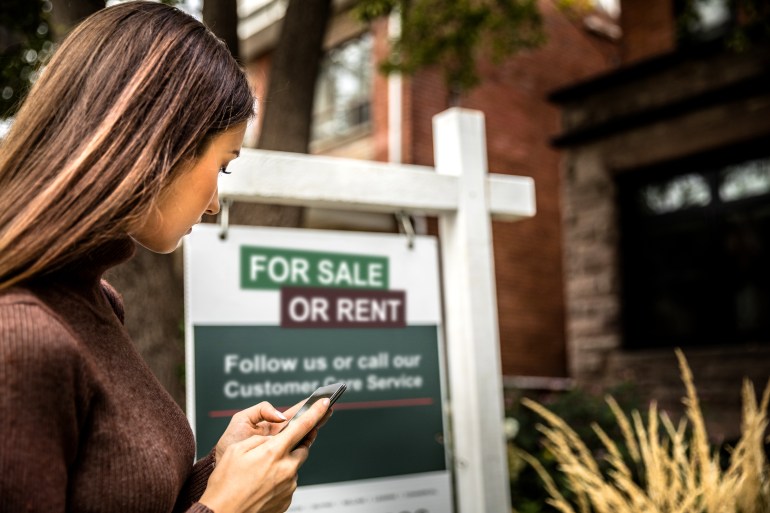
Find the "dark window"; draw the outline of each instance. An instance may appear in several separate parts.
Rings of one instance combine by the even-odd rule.
[[[618,179],[621,232],[624,344],[630,348],[639,348],[770,342],[770,156],[755,154],[742,159],[715,157],[674,164],[660,168],[625,174]]]
[[[371,118],[370,107],[373,70],[372,45],[372,35],[365,33],[330,50],[323,59],[315,93],[312,135],[314,141],[325,141],[345,137],[369,126]]]

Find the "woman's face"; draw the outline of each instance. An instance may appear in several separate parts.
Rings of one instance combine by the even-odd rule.
[[[161,195],[157,203],[157,208],[147,213],[137,226],[130,229],[129,234],[137,243],[154,252],[161,253],[168,253],[176,249],[182,237],[190,232],[193,225],[200,222],[204,213],[213,215],[219,212],[217,179],[220,173],[239,154],[247,125],[243,124],[231,128],[212,139],[203,154],[196,160],[177,172],[177,176]]]

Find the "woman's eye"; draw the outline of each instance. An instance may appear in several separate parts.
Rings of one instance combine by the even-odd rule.
[[[220,173],[223,174],[231,174],[231,171],[227,171],[227,166],[222,166],[219,170]]]

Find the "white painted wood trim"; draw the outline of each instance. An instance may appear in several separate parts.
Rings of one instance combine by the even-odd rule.
[[[228,166],[233,174],[222,177],[219,183],[219,197],[241,201],[358,211],[394,213],[404,211],[415,214],[440,215],[451,213],[457,210],[460,183],[456,176],[437,174],[431,168],[423,166],[383,163],[340,158],[250,149],[243,149],[240,157]],[[487,187],[492,216],[496,219],[507,220],[531,217],[535,211],[534,183],[531,178],[496,174],[487,176]]]
[[[458,513],[510,513],[510,505],[507,456],[504,432],[503,395],[491,226],[486,177],[487,164],[483,113],[459,109],[451,109],[433,117],[436,170],[441,175],[450,175],[459,178],[459,193],[457,213],[439,218],[441,245],[450,400],[452,417],[452,440]]]

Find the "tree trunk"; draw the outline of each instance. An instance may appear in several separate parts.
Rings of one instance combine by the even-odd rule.
[[[237,0],[206,0],[203,4],[202,15],[204,23],[220,38],[226,43],[232,55],[239,60],[239,40],[237,31],[238,23]]]
[[[263,112],[258,148],[262,149],[300,153],[308,153],[309,149],[315,87],[323,51],[323,42],[332,9],[331,0],[290,0],[284,18],[278,42],[272,56],[266,97],[259,107]],[[230,219],[233,224],[281,226],[295,227],[301,225],[303,210],[299,207],[285,207],[236,203],[231,210]]]
[[[307,153],[309,148],[313,104],[316,81],[323,52],[323,41],[331,11],[331,0],[291,0],[288,5],[277,47],[273,53],[266,100],[261,106],[264,113],[258,148],[301,153]]]
[[[105,7],[105,0],[51,0],[52,5],[51,18],[51,30],[53,38],[56,42],[61,41],[68,32],[76,25],[85,18],[97,11]]]

